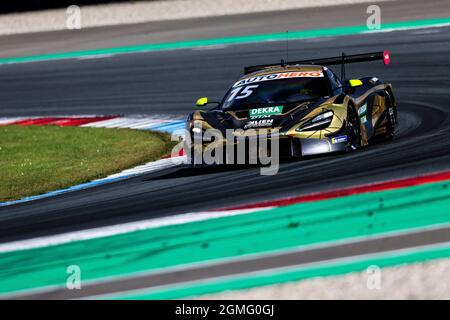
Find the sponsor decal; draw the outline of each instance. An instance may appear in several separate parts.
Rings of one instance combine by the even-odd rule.
[[[367,117],[365,114],[362,118],[361,116],[361,121],[363,124],[367,122]]]
[[[283,106],[273,106],[271,107],[267,107],[251,109],[249,111],[249,115],[251,119],[264,118],[269,117],[273,115],[277,115],[281,114],[283,110]]]
[[[246,123],[246,124],[244,127],[244,129],[256,128],[261,127],[265,127],[272,126],[273,122],[273,119],[266,119],[262,120],[252,120]]]
[[[364,105],[359,108],[358,114],[361,116],[365,115],[367,112],[367,101]]]
[[[346,142],[348,141],[348,139],[347,135],[342,135],[344,136],[340,136],[332,138],[332,142],[333,144],[337,143]]]
[[[272,74],[254,77],[241,80],[237,82],[233,85],[233,88],[239,87],[245,85],[260,82],[266,81],[283,79],[298,78],[311,78],[322,77],[324,76],[322,71],[310,71],[306,72],[288,72]]]

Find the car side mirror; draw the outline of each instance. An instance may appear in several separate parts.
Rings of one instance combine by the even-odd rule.
[[[196,103],[196,106],[201,107],[203,107],[207,105],[208,103],[208,98],[206,97],[201,97],[203,98],[199,98]]]
[[[353,88],[358,87],[363,85],[363,82],[361,80],[357,79],[352,79],[348,81],[349,87]]]

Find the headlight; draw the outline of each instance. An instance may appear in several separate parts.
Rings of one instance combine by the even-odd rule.
[[[331,121],[332,116],[333,118],[333,113],[332,111],[328,111],[328,112],[323,113],[317,116],[310,121],[314,123],[327,119],[329,119]]]
[[[333,113],[332,111],[328,111],[318,115],[311,120],[308,121],[304,124],[295,130],[297,131],[320,130],[327,128],[331,122],[333,118]]]

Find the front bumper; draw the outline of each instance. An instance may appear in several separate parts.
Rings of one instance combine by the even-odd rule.
[[[267,138],[264,144],[260,142],[251,144],[251,138],[247,138],[238,142],[229,143],[225,141],[217,142],[214,145],[205,143],[187,144],[186,149],[190,163],[194,163],[194,154],[199,160],[199,154],[212,154],[222,153],[217,164],[255,164],[259,162],[253,158],[269,157],[273,157],[277,156],[281,159],[295,158],[339,152],[345,152],[347,149],[347,141],[340,140],[334,141],[333,137],[325,137],[321,139],[313,138],[309,139],[305,138],[299,138],[286,135],[278,135],[278,142],[272,141],[274,138]],[[236,159],[240,156],[240,162]],[[245,159],[244,163],[241,159]]]

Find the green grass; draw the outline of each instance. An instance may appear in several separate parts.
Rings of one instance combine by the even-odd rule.
[[[166,134],[155,132],[123,129],[87,128],[74,127],[36,126],[23,127],[15,126],[0,127],[0,201],[13,200],[71,186],[106,176],[143,163],[157,159],[170,152],[174,144]]]

